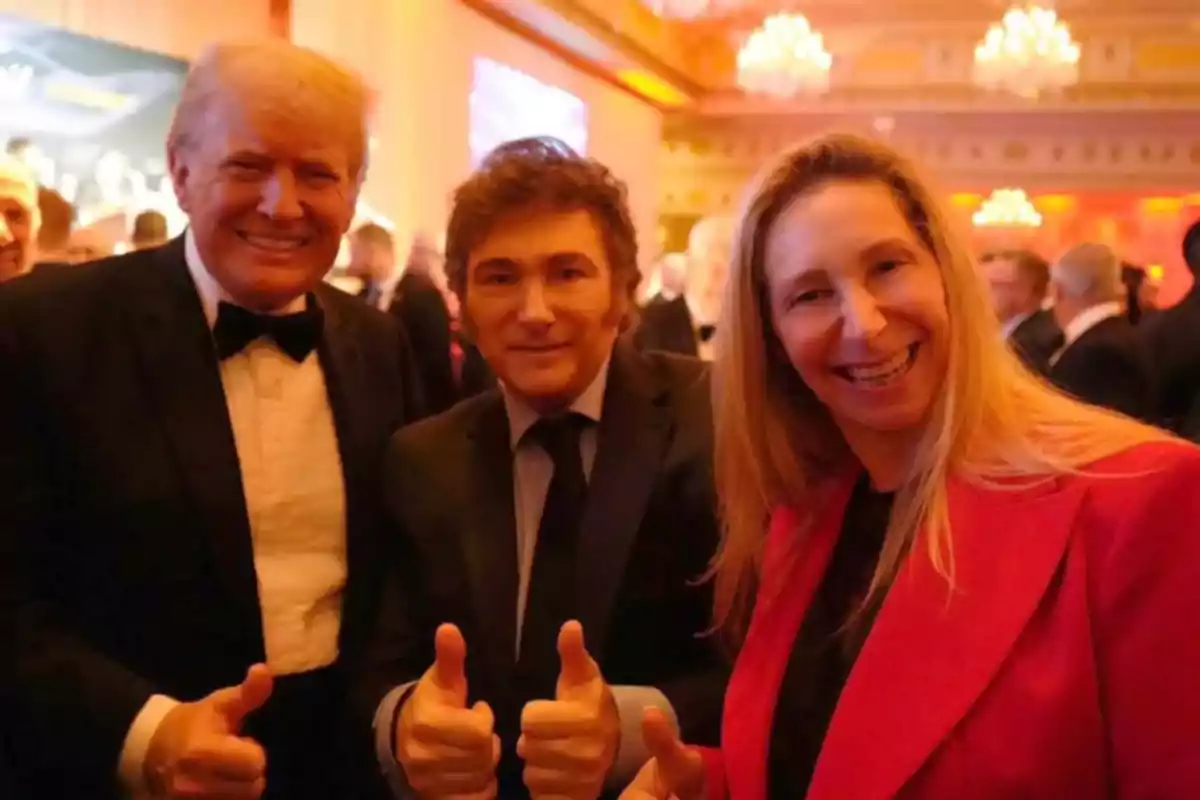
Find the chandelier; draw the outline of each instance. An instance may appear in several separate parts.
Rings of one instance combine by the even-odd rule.
[[[780,13],[766,18],[760,27],[751,33],[737,54],[737,81],[739,86],[747,92],[785,98],[801,94],[822,94],[828,91],[832,56],[825,50],[822,35],[814,30],[802,14]]]
[[[973,215],[972,222],[977,227],[1030,228],[1036,228],[1041,226],[1043,219],[1022,189],[1004,188],[994,190]]]
[[[1045,91],[1059,91],[1076,83],[1079,76],[1080,47],[1072,38],[1069,30],[1054,11],[1036,6],[1014,7],[1007,12],[1000,23],[992,25],[975,50],[973,76],[975,82],[985,89],[1006,91],[1033,100]]]
[[[681,19],[695,19],[706,16],[727,14],[737,10],[745,4],[746,0],[644,0],[645,4],[657,15],[664,18]]]

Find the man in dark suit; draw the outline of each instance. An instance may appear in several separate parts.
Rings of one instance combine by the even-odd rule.
[[[676,353],[694,357],[698,355],[697,332],[686,295],[687,287],[687,254],[675,253],[664,256],[659,268],[662,290],[642,307],[640,317],[634,331],[634,341],[640,349]]]
[[[1026,365],[1044,376],[1049,373],[1049,359],[1063,346],[1063,333],[1050,310],[1044,308],[1050,277],[1049,264],[1037,254],[1027,250],[1011,250],[985,255],[980,264],[990,287],[995,309],[1002,324],[1002,332],[1009,344]]]
[[[395,243],[392,234],[380,225],[369,223],[357,229],[351,236],[350,273],[364,280],[359,296],[367,303],[390,313],[405,332],[412,348],[427,412],[436,413],[447,409],[459,399],[451,355],[451,318],[445,299],[430,275],[431,261],[437,254],[420,233],[415,239],[401,278],[393,283],[391,278],[395,270]]]
[[[327,798],[356,796],[340,766],[346,675],[357,671],[377,606],[380,511],[378,473],[388,435],[416,414],[418,401],[401,372],[409,357],[403,336],[387,316],[322,283],[350,221],[364,170],[368,93],[360,80],[312,51],[276,42],[218,46],[202,57],[188,76],[166,146],[171,177],[190,224],[187,234],[165,246],[15,281],[0,289],[0,534],[3,646],[0,650],[0,722],[20,775],[20,798],[215,797]]]
[[[447,242],[447,274],[463,302],[463,321],[503,385],[399,433],[392,441],[385,477],[390,516],[396,527],[397,608],[384,616],[378,666],[364,703],[374,713],[380,759],[401,788],[424,798],[497,789],[500,797],[591,797],[628,779],[645,759],[639,726],[645,706],[660,706],[694,740],[713,742],[727,674],[713,642],[702,635],[710,625],[710,592],[698,584],[718,540],[711,470],[711,412],[707,368],[699,361],[617,345],[638,279],[635,236],[621,185],[603,166],[548,138],[503,144],[456,193]]]
[[[1193,276],[1193,285],[1186,296],[1175,305],[1144,321],[1141,330],[1151,353],[1155,356],[1159,379],[1159,419],[1170,428],[1194,441],[1200,441],[1200,219],[1185,232],[1183,243],[1184,260]]]
[[[1050,378],[1059,387],[1085,402],[1106,407],[1146,421],[1154,421],[1157,414],[1155,373],[1152,359],[1137,331],[1126,317],[1120,299],[1123,290],[1120,261],[1111,249],[1102,244],[1086,243],[1072,248],[1054,264],[1051,274],[1055,316],[1064,333],[1064,347],[1050,360]]]

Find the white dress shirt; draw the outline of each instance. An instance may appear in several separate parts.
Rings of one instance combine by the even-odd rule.
[[[306,672],[332,664],[337,659],[342,596],[347,575],[344,484],[338,441],[323,372],[316,351],[299,364],[266,339],[259,339],[221,362],[220,370],[241,472],[256,571],[267,665],[276,676]],[[120,778],[132,795],[143,793],[142,770],[147,748],[160,722],[178,702],[155,694],[137,716],[126,737],[119,765]],[[190,230],[186,236],[186,259],[210,328],[216,323],[218,304],[230,298],[204,266]],[[302,296],[276,313],[284,314],[303,310],[306,301]]]
[[[513,455],[514,504],[518,555],[518,582],[516,644],[514,661],[519,657],[521,636],[541,517],[554,470],[550,456],[534,441],[524,439],[526,433],[539,419],[538,413],[507,391],[500,385],[509,422],[509,434]],[[678,730],[676,715],[668,699],[655,687],[635,686],[610,686],[620,719],[619,749],[610,772],[611,782],[618,786],[629,780],[649,757],[641,732],[642,715],[647,705],[659,708],[674,728]],[[398,705],[405,700],[413,682],[395,688],[380,705],[375,718],[377,755],[397,799],[413,796],[402,771],[391,752],[391,731]],[[607,362],[588,387],[568,408],[596,423],[583,429],[580,438],[580,454],[585,477],[590,480],[597,450],[597,429],[600,422],[609,369]]]

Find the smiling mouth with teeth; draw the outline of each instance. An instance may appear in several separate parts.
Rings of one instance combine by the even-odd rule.
[[[287,252],[305,246],[308,242],[307,237],[262,236],[246,233],[238,233],[239,238],[248,244],[258,249],[274,252]]]
[[[866,366],[856,366],[834,367],[834,373],[853,384],[872,388],[886,386],[902,378],[912,368],[920,343],[915,343],[898,352],[886,361]]]

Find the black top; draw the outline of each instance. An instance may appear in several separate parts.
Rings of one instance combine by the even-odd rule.
[[[892,506],[893,495],[874,492],[865,476],[853,491],[829,565],[797,635],[783,681],[775,711],[768,763],[769,798],[793,800],[806,796],[822,745],[842,690],[880,605],[876,602],[851,626],[845,625],[866,595],[879,557]]]

